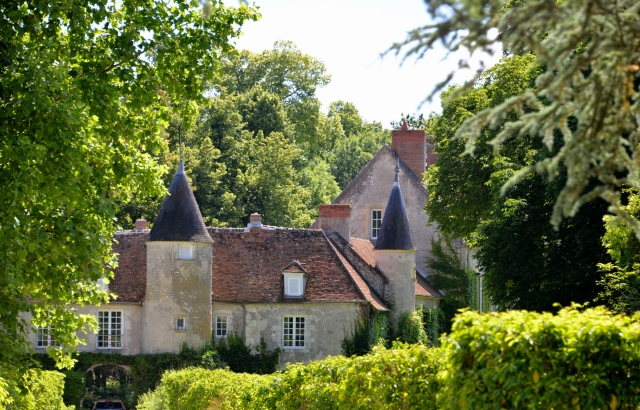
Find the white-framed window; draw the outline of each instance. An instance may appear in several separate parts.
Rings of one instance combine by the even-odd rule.
[[[226,338],[228,335],[228,328],[229,320],[227,315],[216,315],[215,330],[215,334],[216,338]]]
[[[284,287],[285,291],[284,293],[285,297],[302,297],[304,290],[304,273],[297,273],[283,272],[284,280]]]
[[[194,255],[194,249],[193,245],[179,245],[178,254],[178,259],[183,260],[192,260]]]
[[[37,339],[36,348],[45,348],[51,346],[57,346],[57,342],[53,335],[53,331],[54,327],[37,327]]]
[[[97,348],[113,348],[122,349],[122,311],[98,311],[98,323],[99,327],[97,343]]]
[[[186,330],[186,321],[184,316],[177,316],[175,322],[175,329],[178,330]]]
[[[305,316],[283,316],[283,349],[301,349],[305,348]]]
[[[379,235],[382,221],[382,210],[378,209],[373,209],[375,210],[371,210],[371,239],[377,239]]]

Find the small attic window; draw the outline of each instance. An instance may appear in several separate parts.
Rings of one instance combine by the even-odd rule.
[[[183,260],[192,260],[194,252],[193,251],[193,245],[179,245],[178,259]]]
[[[285,297],[302,297],[304,289],[304,273],[295,273],[283,272],[284,277]]]

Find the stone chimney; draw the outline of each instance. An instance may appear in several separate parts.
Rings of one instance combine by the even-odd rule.
[[[406,122],[403,122],[401,130],[392,130],[392,149],[400,158],[414,173],[421,181],[425,171],[427,159],[427,152],[426,134],[424,130],[409,130]]]
[[[348,242],[350,241],[351,233],[350,219],[351,215],[351,204],[332,204],[330,205],[319,205],[318,227],[328,234],[335,232],[339,234]]]
[[[135,222],[135,228],[136,232],[145,232],[148,228],[148,222],[144,219],[137,219]]]
[[[250,214],[250,221],[247,227],[249,229],[256,227],[256,228],[260,228],[263,226],[262,223],[262,218],[261,214],[257,213],[252,213],[254,214]]]

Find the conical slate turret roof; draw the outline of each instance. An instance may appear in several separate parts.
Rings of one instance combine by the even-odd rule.
[[[396,174],[389,199],[386,208],[376,243],[374,247],[375,250],[415,250],[414,244],[405,207],[404,200],[400,189],[398,172],[400,167],[396,166]]]
[[[180,160],[178,169],[169,188],[169,194],[165,198],[154,225],[150,233],[150,241],[180,241],[203,242],[213,242],[206,228],[192,190],[187,179],[182,160]]]

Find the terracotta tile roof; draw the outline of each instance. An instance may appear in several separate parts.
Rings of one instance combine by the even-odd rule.
[[[417,273],[416,275],[417,283],[416,281],[415,292],[416,296],[423,296],[444,299],[444,295],[433,286],[428,280],[429,279],[424,278],[421,274]]]
[[[282,269],[283,272],[300,273],[306,273],[306,271],[302,266],[298,260],[295,260]]]
[[[114,273],[114,277],[109,284],[109,291],[119,296],[114,301],[121,302],[139,303],[144,300],[146,289],[146,243],[149,239],[149,232],[120,232],[115,234],[114,238],[116,242],[112,248],[113,252],[119,254],[118,261],[118,267]]]
[[[352,248],[362,259],[365,262],[372,267],[375,268],[376,264],[374,251],[373,244],[368,240],[356,238],[352,237],[350,241]]]
[[[283,271],[299,271],[308,274],[304,302],[369,302],[378,310],[388,310],[355,269],[335,248],[321,230],[274,228],[255,229],[247,232],[242,229],[225,229],[207,228],[213,240],[212,277],[212,298],[218,301],[256,303],[286,302],[283,296]],[[110,291],[116,294],[118,302],[140,303],[144,301],[146,284],[146,243],[149,239],[149,233],[125,232],[114,235],[118,243],[113,245],[113,251],[119,254],[119,265],[109,286]]]
[[[209,228],[209,232],[214,241],[213,248],[212,275],[212,297],[214,301],[257,303],[272,303],[284,301],[282,272],[293,260],[297,260],[308,276],[305,292],[304,301],[309,302],[369,301],[353,278],[353,274],[340,258],[339,254],[332,246],[322,231],[306,229],[266,228],[254,228],[249,232],[241,232],[234,230]]]
[[[371,289],[350,263],[346,260],[342,254],[335,249],[334,245],[330,243],[330,245],[342,263],[349,273],[352,279],[357,285],[359,290],[372,305],[376,310],[381,311],[387,311],[389,310],[384,303]]]

